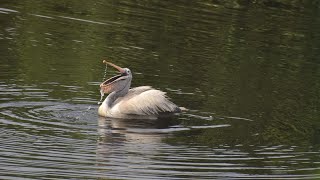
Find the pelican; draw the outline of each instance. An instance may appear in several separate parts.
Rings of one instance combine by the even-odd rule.
[[[155,89],[150,86],[143,86],[132,88],[130,89],[131,82],[132,78],[132,74],[129,68],[122,68],[112,63],[108,62],[104,60],[103,63],[111,66],[118,70],[120,74],[110,78],[100,84],[101,93],[109,94],[100,106],[98,112],[100,116],[115,118],[134,118],[134,117],[150,119],[155,119],[162,115],[166,115],[181,112],[180,108],[168,99],[165,92]]]

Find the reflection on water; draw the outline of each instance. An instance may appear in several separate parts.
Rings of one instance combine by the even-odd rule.
[[[320,176],[320,160],[319,145],[320,141],[319,106],[320,82],[319,71],[320,17],[316,1],[303,2],[269,1],[250,2],[238,1],[203,1],[181,2],[157,1],[87,1],[4,1],[0,4],[0,53],[1,57],[0,72],[0,179],[97,179],[101,178],[138,179],[314,179]],[[103,118],[97,115],[99,88],[105,70],[100,61],[106,58],[133,71],[133,86],[149,85],[167,92],[172,101],[190,110],[174,117],[147,121],[139,119],[131,120]],[[104,76],[109,77],[115,74],[109,69]]]
[[[224,144],[211,148],[205,146],[194,144],[179,145],[162,143],[170,134],[157,128],[156,122],[140,125],[127,120],[122,120],[99,118],[98,122],[99,126],[98,133],[100,137],[97,143],[97,165],[102,168],[101,172],[111,178],[134,178],[139,179],[144,178],[148,179],[156,176],[159,179],[178,179],[187,177],[190,178],[211,178],[215,177],[226,178],[264,179],[277,178],[285,179],[304,178],[311,178],[315,176],[311,175],[289,175],[286,173],[295,171],[302,163],[306,163],[312,166],[311,160],[320,154],[317,152],[306,152],[300,151],[298,147],[294,146],[283,146],[285,145],[271,146],[246,147],[240,144],[235,146]],[[187,132],[190,136],[190,132],[177,128],[176,131]],[[311,171],[316,169],[311,169],[302,171]]]

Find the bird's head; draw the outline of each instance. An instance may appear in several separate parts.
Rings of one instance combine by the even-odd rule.
[[[113,67],[119,71],[120,73],[121,74],[112,77],[100,84],[100,88],[103,93],[110,93],[115,91],[116,92],[120,92],[127,91],[125,92],[126,94],[129,89],[131,84],[132,76],[130,69],[126,68],[122,68],[112,63],[105,61],[102,62]]]

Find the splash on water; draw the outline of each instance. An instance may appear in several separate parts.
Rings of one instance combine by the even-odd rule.
[[[103,80],[101,81],[105,81],[106,80],[107,70],[107,64],[106,64],[104,72]]]
[[[102,104],[102,102],[104,95],[103,89],[100,89],[100,99],[98,103],[98,105]]]
[[[100,89],[100,99],[98,103],[98,105],[102,104],[102,102],[104,95],[103,89]],[[105,81],[106,80],[107,68],[107,64],[106,64],[104,72],[103,80],[101,81]]]

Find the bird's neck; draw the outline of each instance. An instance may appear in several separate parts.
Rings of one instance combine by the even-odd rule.
[[[105,103],[106,106],[109,110],[113,105],[113,104],[116,100],[119,96],[120,97],[118,93],[117,92],[113,92],[109,94],[106,98],[103,103]]]
[[[100,106],[98,110],[99,115],[103,116],[107,116],[108,113],[111,108],[113,107],[114,103],[119,96],[116,92],[113,92],[108,95]]]
[[[118,91],[115,91],[109,94],[105,100],[104,102],[105,102],[108,108],[112,108],[112,105],[113,107],[115,101],[120,97],[126,96],[125,95],[128,93],[131,83],[130,81],[124,88]]]
[[[124,88],[121,89],[117,91],[115,91],[109,94],[103,102],[99,108],[98,111],[101,116],[107,116],[109,110],[115,105],[115,101],[120,97],[121,97],[125,96],[128,92],[130,88],[131,82],[132,81],[129,81]]]

